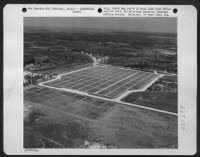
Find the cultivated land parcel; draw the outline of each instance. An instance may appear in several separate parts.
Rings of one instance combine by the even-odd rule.
[[[34,87],[36,88],[31,88],[25,91],[24,95],[25,99],[25,108],[30,111],[25,111],[25,115],[28,115],[32,121],[25,121],[24,142],[24,148],[85,148],[84,142],[86,141],[99,143],[101,141],[108,146],[115,146],[118,148],[177,148],[177,116],[131,106],[125,105],[121,103],[113,102],[96,98],[58,90],[50,88],[43,88]]]

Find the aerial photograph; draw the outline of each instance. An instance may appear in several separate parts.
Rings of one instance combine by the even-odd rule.
[[[160,17],[24,17],[24,52],[23,72],[24,78],[23,84],[24,98],[23,124],[24,148],[36,148],[40,149],[51,148],[70,148],[93,149],[118,149],[122,148],[131,149],[178,149],[178,100],[177,81],[178,77],[177,66],[177,18],[173,17],[164,18]]]

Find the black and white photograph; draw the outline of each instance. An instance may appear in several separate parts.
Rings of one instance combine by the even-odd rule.
[[[23,98],[24,102],[23,107],[23,148],[71,148],[94,149],[118,149],[122,148],[133,149],[178,149],[178,86],[177,37],[177,17],[171,17],[165,18],[161,17],[43,17],[23,17],[23,40],[24,44],[23,55],[23,89],[24,94]]]

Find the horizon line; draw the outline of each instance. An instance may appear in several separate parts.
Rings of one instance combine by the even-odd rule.
[[[51,30],[56,28],[68,30],[67,29],[71,30],[69,29],[78,30],[84,30],[90,32],[95,32],[91,30],[97,30],[98,33],[98,29],[100,31],[106,30],[104,31],[115,32],[131,32],[138,33],[136,32],[141,33],[159,33],[168,34],[166,33],[173,34],[177,34],[177,32],[167,32],[151,31],[136,31],[132,30],[134,31],[128,30],[113,29],[105,28],[88,28],[72,27],[67,27],[51,26],[46,27],[44,26],[30,26],[30,25],[28,26],[24,25],[24,28],[33,28],[48,29],[46,30],[50,29],[51,29]],[[62,30],[58,30],[56,31],[60,31]],[[70,32],[73,33],[75,32]],[[69,31],[68,33],[70,33]]]

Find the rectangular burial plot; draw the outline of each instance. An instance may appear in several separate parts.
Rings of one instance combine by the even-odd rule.
[[[61,77],[60,82],[56,82],[56,84],[50,83],[47,84],[50,86],[55,86],[59,88],[63,88],[76,90],[80,91],[94,95],[97,95],[103,97],[107,97],[111,99],[113,99],[130,89],[135,89],[134,87],[137,83],[136,89],[140,89],[141,88],[149,82],[151,82],[154,77],[157,77],[157,75],[148,72],[138,71],[128,69],[114,66],[97,66],[91,68],[78,71],[77,71],[73,73],[67,74]]]
[[[140,89],[144,87],[150,83],[151,83],[151,81],[155,80],[158,76],[158,74],[149,74],[148,76],[140,81],[138,81],[135,85],[130,88],[130,90],[135,90]]]

